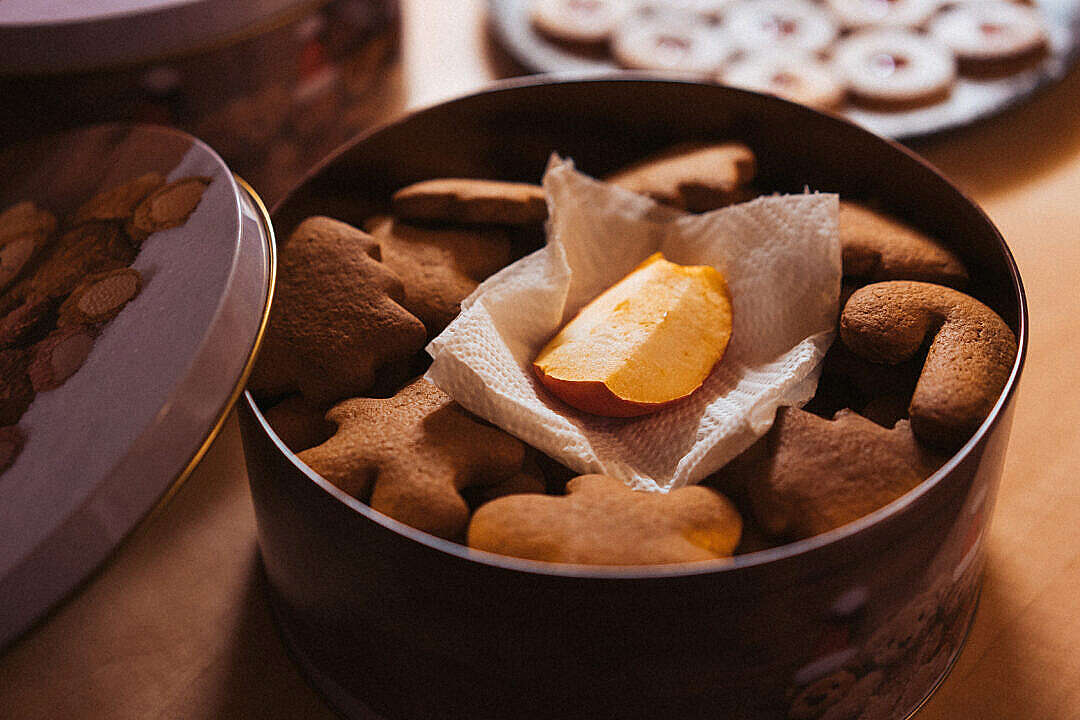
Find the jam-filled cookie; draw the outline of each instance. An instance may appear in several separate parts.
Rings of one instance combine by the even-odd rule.
[[[718,79],[725,84],[771,94],[815,108],[827,109],[839,106],[845,99],[847,88],[829,65],[810,55],[771,52],[749,53],[731,64],[721,72]]]
[[[606,42],[619,20],[628,8],[628,3],[623,0],[534,0],[531,7],[530,19],[536,29],[555,40],[572,43],[599,43]]]
[[[907,30],[883,29],[858,32],[839,42],[834,52],[834,63],[837,70],[846,79],[854,96],[866,104],[894,107],[916,106],[936,101],[949,94],[957,73],[956,62],[950,50],[939,42],[927,36]]]
[[[724,23],[729,33],[738,46],[749,51],[768,47],[782,51],[799,50],[809,52],[819,52],[825,50],[837,36],[838,27],[825,11],[815,4],[801,0],[756,0],[734,4],[727,12]]]
[[[726,34],[715,27],[693,22],[693,15],[686,17],[663,12],[648,20],[638,19],[622,24],[614,33],[611,44],[612,53],[619,64],[627,68],[657,70],[703,74],[714,72],[732,52],[733,47]]]
[[[979,73],[1008,72],[1042,55],[1047,50],[1048,38],[1043,22],[1035,9],[1002,0],[965,2],[947,9],[934,19],[929,30],[931,35],[953,51],[963,71]]]
[[[890,27],[915,27],[924,25],[943,4],[943,0],[826,0],[827,7],[845,28]]]

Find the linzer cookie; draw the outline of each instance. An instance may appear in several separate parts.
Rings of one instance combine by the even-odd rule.
[[[530,17],[534,26],[543,33],[558,41],[574,43],[600,43],[605,42],[629,5],[623,0],[534,0],[531,6]]]
[[[837,36],[839,29],[828,13],[816,4],[803,0],[755,0],[751,2],[735,2],[726,12],[724,22],[731,36],[743,50],[751,51],[769,48],[781,51],[793,51],[816,53],[825,50]]]
[[[893,429],[886,429],[850,411],[842,411],[831,421],[789,406],[781,409],[765,441],[766,449],[763,460],[750,475],[748,490],[756,521],[771,534],[799,538],[809,537],[842,526],[886,505],[923,481],[943,463],[945,458],[923,447],[918,443],[906,421],[899,421]]]
[[[125,221],[132,217],[139,203],[165,183],[165,179],[160,173],[152,172],[142,175],[127,183],[104,191],[96,195],[81,206],[74,214],[71,224],[75,225],[94,220],[105,221],[110,220]]]
[[[28,375],[35,392],[39,393],[54,389],[60,386],[82,366],[92,349],[96,335],[94,328],[75,325],[55,330],[31,348]]]
[[[657,13],[653,18],[623,24],[614,32],[611,42],[611,52],[622,66],[633,69],[658,70],[702,74],[707,74],[716,71],[735,48],[726,34],[714,27],[706,24],[684,22],[680,19],[672,20],[668,14]]]
[[[785,53],[769,50],[749,53],[727,65],[718,77],[721,82],[734,86],[768,93],[812,107],[824,109],[835,108],[842,104],[846,96],[847,88],[828,64],[821,61],[811,54]]]
[[[140,273],[132,268],[121,268],[87,276],[72,292],[60,307],[57,322],[58,327],[74,325],[92,325],[108,321],[117,315],[125,305],[139,293],[142,287],[142,281]]]
[[[891,216],[855,202],[840,200],[839,224],[844,276],[870,282],[889,280],[918,280],[962,288],[968,283],[968,272],[958,257],[938,241]]]
[[[419,182],[401,189],[392,196],[392,207],[395,215],[404,219],[453,223],[522,225],[543,222],[547,215],[547,209],[542,189],[539,185],[464,178],[444,178]]]
[[[324,217],[311,217],[298,226],[280,252],[280,264],[276,297],[265,342],[249,384],[256,393],[269,396],[298,389],[311,401],[320,406],[368,391],[375,381],[376,371],[385,364],[404,361],[423,347],[427,335],[423,323],[402,307],[405,294],[400,278],[380,262],[379,244],[369,235],[349,225]]]
[[[350,399],[335,406],[326,417],[338,427],[331,440],[298,455],[307,465],[346,492],[368,502],[371,507],[409,525],[444,538],[460,538],[469,520],[469,509],[460,491],[467,487],[498,484],[521,472],[524,455],[524,445],[500,430],[475,421],[440,389],[420,378],[389,399]]]
[[[962,71],[977,74],[1012,73],[1046,53],[1048,42],[1047,32],[1036,9],[1003,0],[970,0],[947,8],[932,21],[929,30],[930,34],[952,50],[958,59]]]
[[[833,51],[833,62],[837,70],[846,81],[853,95],[860,103],[885,109],[901,109],[925,105],[944,99],[951,91],[957,72],[956,60],[950,50],[936,40],[912,31],[900,29],[879,29],[859,31],[839,41]]]
[[[31,403],[35,395],[27,370],[29,361],[26,352],[21,349],[0,350],[0,426],[15,425]]]
[[[487,277],[503,267],[510,261],[510,240],[499,229],[436,229],[419,227],[386,217],[376,217],[365,223],[365,227],[373,236],[381,251],[382,263],[402,280],[404,291],[401,305],[422,321],[430,336],[438,334],[459,314],[461,302]]]
[[[916,27],[924,25],[937,10],[944,4],[944,0],[870,0],[825,0],[828,8],[843,26],[850,29],[856,29],[868,27]]]
[[[662,564],[713,559],[730,556],[740,540],[742,521],[733,504],[716,491],[700,486],[681,488],[666,494],[633,491],[618,479],[602,475],[584,475],[571,480],[563,497],[526,494],[499,498],[479,507],[469,525],[468,542],[470,547],[511,556],[549,562],[616,565]]]
[[[208,177],[187,177],[172,182],[157,189],[137,205],[127,226],[128,233],[136,244],[140,244],[151,233],[183,225],[199,203],[205,190],[212,180]]]
[[[645,159],[608,177],[607,181],[636,193],[645,195],[663,204],[695,212],[704,212],[746,199],[747,187],[755,175],[756,161],[752,151],[744,145],[737,143],[718,143],[714,144],[683,144]]]

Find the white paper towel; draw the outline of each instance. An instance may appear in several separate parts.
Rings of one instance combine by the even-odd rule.
[[[835,332],[841,277],[841,259],[837,227],[838,197],[827,193],[768,197],[701,215],[684,215],[617,187],[591,179],[557,157],[552,159],[543,181],[549,212],[547,246],[485,280],[462,304],[462,313],[426,348],[434,360],[426,376],[466,408],[581,473],[596,472],[617,476],[636,489],[665,491],[702,480],[741,452],[771,428],[777,406],[805,404],[815,392],[821,361]],[[534,376],[531,364],[544,344],[589,301],[622,278],[656,250],[677,264],[711,264],[726,276],[733,303],[733,333],[727,352],[702,387],[686,400],[653,415],[627,419],[599,417],[573,409],[549,393]]]

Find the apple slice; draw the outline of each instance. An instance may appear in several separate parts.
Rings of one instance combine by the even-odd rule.
[[[732,305],[724,276],[711,266],[682,266],[668,261],[658,252],[646,259],[628,275],[591,301],[542,349],[532,365],[541,382],[555,395],[574,408],[593,414],[612,417],[633,417],[656,412],[693,393],[701,385],[725,352],[732,330]]]

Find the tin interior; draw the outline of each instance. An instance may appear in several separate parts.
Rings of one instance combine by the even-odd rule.
[[[666,566],[618,568],[537,563],[478,552],[422,533],[377,513],[316,476],[279,442],[248,394],[239,413],[262,557],[273,605],[289,650],[334,706],[351,717],[449,718],[654,717],[771,719],[802,714],[795,706],[832,677],[881,677],[878,708],[863,715],[864,720],[886,720],[913,712],[948,671],[973,616],[988,524],[1001,474],[1026,343],[1027,310],[1017,269],[1000,235],[983,213],[924,162],[906,151],[841,120],[769,97],[723,88],[633,76],[585,81],[521,80],[419,112],[357,140],[317,168],[275,211],[275,226],[286,235],[303,217],[320,212],[355,224],[385,207],[392,190],[422,178],[460,175],[536,182],[553,150],[573,158],[580,169],[596,176],[680,140],[740,139],[758,154],[762,189],[800,192],[807,186],[853,198],[878,199],[903,218],[951,243],[978,280],[975,293],[1007,319],[1020,340],[1020,351],[1006,389],[981,429],[942,469],[905,497],[849,525],[815,538],[725,560]],[[906,652],[880,657],[882,634],[887,647],[898,637]]]
[[[869,133],[838,117],[816,113],[789,102],[736,89],[706,86],[689,82],[649,80],[646,74],[625,74],[600,80],[518,80],[501,83],[493,90],[423,110],[359,138],[317,167],[273,211],[276,229],[284,237],[306,216],[323,213],[358,225],[370,214],[387,211],[387,199],[397,187],[431,177],[458,176],[538,182],[551,151],[573,158],[581,171],[600,176],[648,153],[685,140],[734,139],[748,143],[758,156],[760,186],[772,192],[800,192],[804,189],[841,193],[841,197],[876,201],[914,225],[947,242],[961,256],[977,280],[970,292],[997,311],[1018,337],[1019,350],[1008,381],[996,405],[973,437],[924,483],[892,503],[848,525],[814,537],[728,559],[667,566],[633,567],[578,566],[535,562],[473,550],[400,524],[344,493],[307,468],[276,437],[249,396],[246,400],[279,448],[311,481],[358,513],[417,542],[458,557],[517,571],[576,577],[647,578],[733,571],[778,562],[811,562],[809,556],[824,552],[837,558],[875,528],[885,528],[901,516],[918,513],[934,502],[934,488],[977,450],[1014,394],[1027,351],[1027,304],[1018,268],[1002,236],[982,211],[929,164],[904,147]]]

